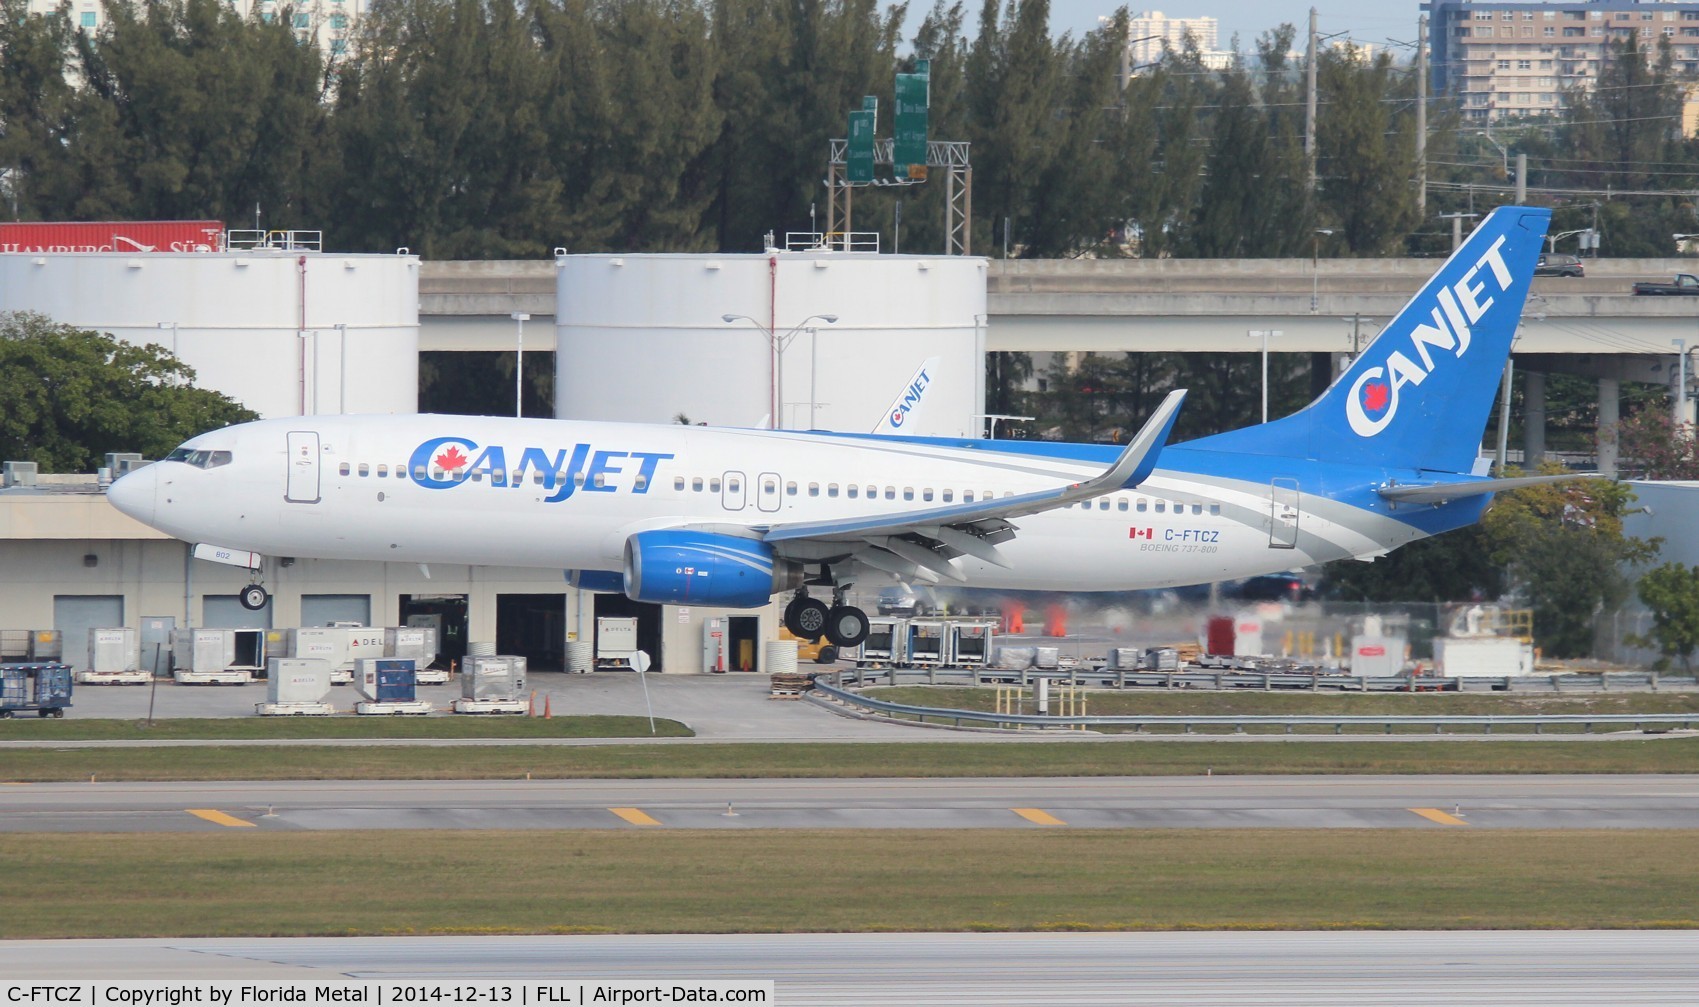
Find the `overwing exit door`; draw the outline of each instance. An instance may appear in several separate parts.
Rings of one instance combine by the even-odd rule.
[[[1276,478],[1271,481],[1271,505],[1270,548],[1291,549],[1295,547],[1299,529],[1300,501],[1299,487],[1296,478]]]

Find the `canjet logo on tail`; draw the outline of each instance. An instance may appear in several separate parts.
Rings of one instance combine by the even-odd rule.
[[[1500,251],[1506,237],[1500,235],[1456,284],[1441,286],[1429,314],[1430,322],[1419,322],[1411,332],[1408,346],[1391,351],[1384,364],[1366,368],[1355,380],[1346,399],[1347,419],[1352,430],[1361,437],[1373,437],[1386,428],[1397,414],[1403,386],[1418,386],[1448,359],[1441,354],[1436,362],[1432,349],[1449,350],[1454,358],[1461,358],[1471,346],[1471,326],[1479,322],[1495,299],[1485,295],[1487,288],[1482,269],[1489,271],[1501,292],[1510,288],[1513,279]]]
[[[916,375],[914,379],[901,396],[898,402],[893,407],[889,419],[892,428],[901,428],[911,411],[918,406],[931,382],[931,378],[924,367]]]
[[[509,469],[507,449],[495,444],[483,448],[468,438],[448,436],[430,439],[417,446],[409,461],[409,474],[415,483],[427,489],[448,489],[469,481],[500,487],[539,486],[552,492],[543,502],[561,502],[571,497],[575,491],[608,493],[626,491],[644,495],[653,482],[659,462],[675,457],[670,453],[594,449],[589,443],[578,443],[569,449],[517,448],[518,463]]]

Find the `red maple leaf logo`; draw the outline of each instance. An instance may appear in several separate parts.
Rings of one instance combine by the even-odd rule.
[[[451,445],[447,450],[435,457],[435,463],[445,470],[453,470],[465,464],[468,460],[467,456],[459,450],[457,446]]]
[[[1363,403],[1366,410],[1371,411],[1379,411],[1387,407],[1390,387],[1384,383],[1371,383],[1364,386]]]

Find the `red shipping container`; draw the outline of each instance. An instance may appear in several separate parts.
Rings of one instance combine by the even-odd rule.
[[[224,225],[218,221],[103,221],[99,222],[0,222],[0,252],[17,253],[73,252],[198,252],[215,251],[222,248]]]

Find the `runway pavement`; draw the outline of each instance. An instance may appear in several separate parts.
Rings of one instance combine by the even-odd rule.
[[[604,936],[66,941],[0,942],[0,977],[15,979],[287,980],[297,982],[357,979],[684,981],[695,980],[773,980],[776,1005],[917,1005],[1174,1005],[1240,1007],[1251,1005],[1550,1005],[1691,1005],[1699,988],[1699,931],[1468,932],[1401,933],[1285,932]]]
[[[1699,829],[1699,776],[1321,776],[1014,779],[759,779],[745,780],[327,781],[25,784],[0,786],[0,832],[186,832],[231,830],[518,829],[625,829],[1166,828]]]

